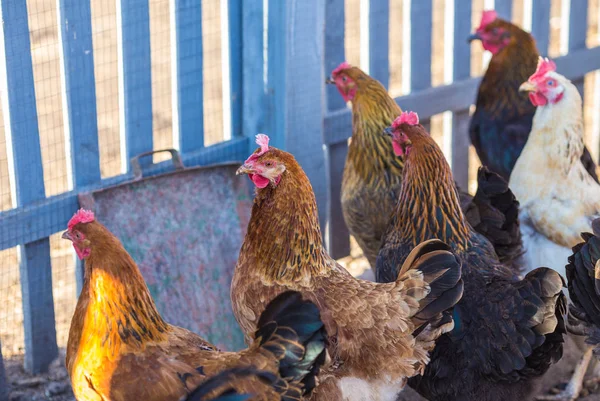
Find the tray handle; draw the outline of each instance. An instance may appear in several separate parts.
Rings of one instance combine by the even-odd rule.
[[[164,149],[156,150],[145,152],[131,158],[130,163],[132,169],[134,180],[140,180],[143,176],[142,168],[141,168],[139,160],[142,157],[149,156],[157,153],[168,152],[171,154],[171,159],[176,170],[180,170],[184,169],[184,166],[178,151],[172,148]]]

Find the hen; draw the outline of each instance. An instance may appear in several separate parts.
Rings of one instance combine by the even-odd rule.
[[[484,75],[479,88],[476,101],[476,108],[471,120],[469,131],[471,140],[482,163],[508,180],[516,161],[524,147],[531,130],[535,109],[524,95],[519,92],[519,87],[535,71],[539,55],[533,36],[510,22],[497,18],[496,11],[484,11],[479,27],[469,40],[481,40],[484,49],[491,52],[492,56],[487,70]],[[588,150],[584,148],[581,159],[589,174],[597,181],[596,166]]]
[[[524,258],[529,269],[539,265],[548,266],[565,276],[565,262],[571,254],[571,248],[580,241],[579,233],[589,231],[592,220],[600,215],[600,185],[589,175],[580,159],[584,149],[583,136],[582,100],[577,89],[568,79],[557,73],[555,64],[550,60],[540,58],[537,71],[521,86],[521,90],[529,92],[530,100],[537,108],[529,138],[511,174],[510,185],[521,202],[520,220],[523,240],[526,251]],[[565,399],[575,397],[579,390],[583,376],[574,376]]]
[[[257,138],[258,148],[238,170],[238,174],[248,174],[257,189],[249,225],[232,281],[233,310],[246,336],[254,332],[258,317],[270,299],[285,290],[296,290],[319,306],[329,337],[328,351],[333,364],[320,375],[321,383],[313,393],[312,400],[393,400],[404,386],[406,378],[422,372],[429,359],[428,351],[433,348],[435,339],[453,327],[452,318],[446,311],[454,306],[462,294],[461,266],[445,244],[435,239],[415,246],[391,284],[380,284],[355,278],[327,254],[322,242],[315,197],[307,176],[291,154],[269,146],[267,136],[260,134]]]
[[[417,114],[404,112],[394,123],[389,131],[393,136],[395,152],[405,160],[403,183],[397,209],[392,219],[377,260],[377,278],[381,283],[392,280],[414,244],[437,237],[449,245],[463,263],[464,295],[453,311],[455,329],[440,337],[431,356],[431,361],[422,376],[409,380],[409,384],[429,400],[448,401],[452,400],[469,401],[515,400],[530,396],[534,390],[534,379],[541,375],[562,356],[565,300],[562,292],[563,280],[555,271],[545,268],[536,269],[520,280],[515,271],[501,264],[490,243],[482,235],[475,232],[465,219],[460,207],[450,168],[437,144],[419,123]]]
[[[396,206],[401,187],[403,162],[394,154],[390,138],[381,135],[384,129],[389,126],[400,113],[401,109],[380,83],[358,68],[344,62],[335,69],[327,82],[335,85],[345,101],[352,101],[353,131],[344,168],[341,192],[341,202],[344,219],[349,230],[356,240],[373,269],[377,255],[391,216]],[[478,192],[474,198],[463,192],[458,192],[467,217],[474,227],[488,238],[507,261],[516,259],[521,252],[518,225],[518,214],[512,212],[517,204],[507,187],[503,188],[500,180],[492,173],[485,172],[479,175]]]
[[[67,347],[66,363],[75,396],[80,401],[115,401],[134,400],[157,401],[180,400],[205,379],[226,369],[237,368],[253,368],[263,370],[275,379],[270,383],[250,377],[230,383],[237,392],[256,394],[256,400],[283,400],[300,398],[303,392],[309,393],[315,385],[315,377],[326,356],[325,343],[327,336],[317,307],[308,301],[302,301],[300,294],[289,292],[282,294],[267,306],[260,317],[253,334],[254,344],[242,352],[221,352],[197,335],[185,329],[170,325],[161,318],[138,268],[119,240],[94,218],[93,212],[81,209],[69,222],[63,238],[71,240],[78,256],[85,261],[85,276],[83,288],[72,320]]]

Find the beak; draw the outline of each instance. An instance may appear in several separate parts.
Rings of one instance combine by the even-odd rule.
[[[335,81],[331,78],[333,77],[326,77],[325,83],[328,84],[335,84]]]
[[[533,92],[537,91],[537,90],[536,86],[528,81],[526,82],[525,82],[519,87],[519,91],[522,92]]]
[[[62,233],[61,238],[64,239],[71,241],[72,241],[72,239],[71,235],[69,231],[66,231]]]
[[[241,166],[240,166],[236,172],[236,175],[247,174],[255,173],[251,166],[245,164]]]
[[[384,135],[391,136],[393,136],[393,131],[392,127],[388,127],[384,129]]]
[[[467,38],[468,43],[470,43],[475,40],[480,40],[482,39],[480,35],[476,32],[472,34]]]

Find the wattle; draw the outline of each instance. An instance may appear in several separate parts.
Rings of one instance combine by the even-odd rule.
[[[547,104],[547,100],[545,96],[538,92],[530,92],[529,95],[530,100],[533,105],[537,107],[539,106],[543,106]]]
[[[392,143],[393,145],[393,149],[396,156],[404,156],[404,150],[402,146],[397,143],[398,142],[393,141]]]
[[[259,188],[264,188],[268,185],[270,181],[266,178],[258,174],[249,174],[249,177],[254,184]]]

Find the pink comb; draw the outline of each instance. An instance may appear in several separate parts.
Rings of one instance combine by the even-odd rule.
[[[417,113],[412,111],[408,112],[409,111],[404,111],[394,121],[392,125],[392,129],[397,129],[400,125],[405,123],[409,125],[415,125],[419,124],[419,118]]]
[[[258,153],[254,153],[249,156],[246,160],[245,163],[251,162],[257,160],[258,158],[269,150],[269,140],[270,140],[268,136],[264,134],[257,134],[255,138],[256,138],[256,144],[260,146],[260,150]]]
[[[487,25],[491,23],[497,19],[497,12],[494,10],[488,10],[483,12],[480,24],[478,30],[480,30],[484,29]]]
[[[94,213],[91,211],[82,208],[77,211],[69,221],[68,224],[68,230],[71,230],[76,224],[81,223],[89,223],[94,221],[95,219]]]
[[[534,82],[544,78],[547,73],[552,71],[556,71],[556,67],[555,63],[547,58],[544,58],[540,56],[538,62],[537,68],[535,72],[528,80]]]
[[[352,67],[348,62],[344,61],[337,67],[332,71],[332,76],[334,77],[341,72]]]

